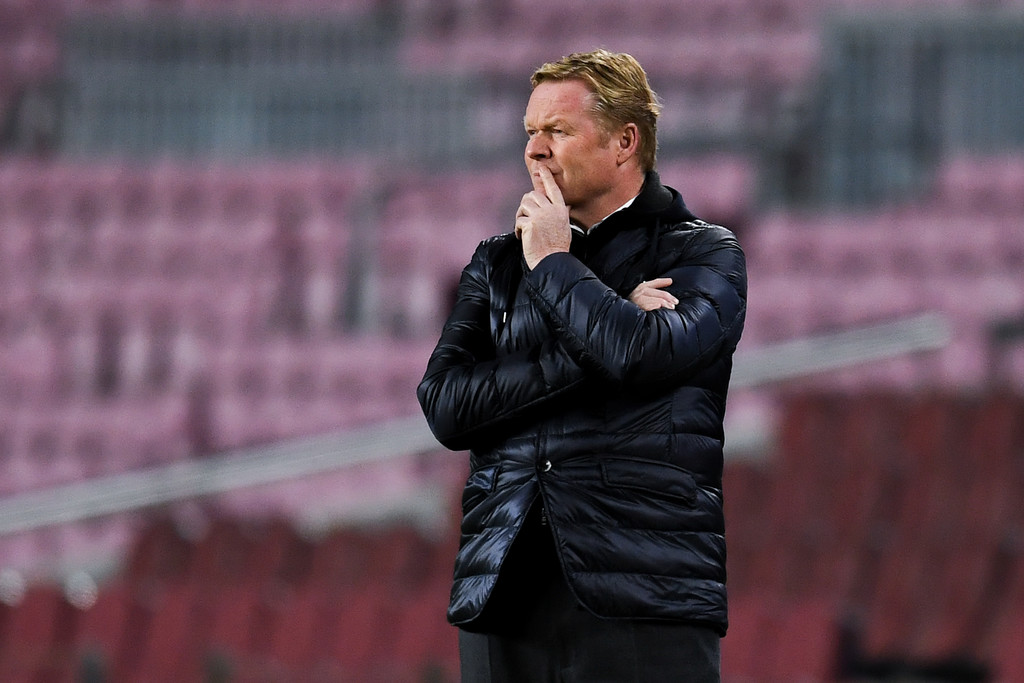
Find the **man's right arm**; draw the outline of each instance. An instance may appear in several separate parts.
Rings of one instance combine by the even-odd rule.
[[[525,427],[533,411],[584,381],[584,371],[553,338],[536,347],[501,355],[496,354],[490,327],[491,307],[487,255],[495,253],[483,243],[464,270],[459,284],[456,303],[428,363],[425,374],[417,389],[417,396],[432,432],[443,445],[454,450],[463,450],[494,438],[496,433]]]

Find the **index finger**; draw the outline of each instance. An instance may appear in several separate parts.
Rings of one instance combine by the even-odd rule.
[[[564,205],[564,200],[562,194],[549,169],[544,166],[539,166],[534,175],[540,180],[542,187],[537,189],[542,189],[545,194],[552,203]]]

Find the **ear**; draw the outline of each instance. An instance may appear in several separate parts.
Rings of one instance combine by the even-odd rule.
[[[620,165],[632,158],[638,153],[639,141],[639,132],[635,123],[626,123],[621,130],[617,138],[617,160]]]

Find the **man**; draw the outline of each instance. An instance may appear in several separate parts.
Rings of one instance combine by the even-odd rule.
[[[732,233],[693,217],[677,192],[662,185],[654,169],[659,105],[641,66],[631,56],[598,50],[544,65],[535,74],[524,121],[527,135],[525,159],[533,187],[518,206],[514,232],[483,241],[462,274],[454,307],[418,388],[418,397],[435,436],[450,449],[469,449],[471,469],[463,496],[462,534],[448,616],[459,629],[463,681],[541,682],[546,681],[718,681],[719,639],[726,629],[725,552],[721,485],[724,410],[732,356],[742,331],[746,294],[745,259]]]

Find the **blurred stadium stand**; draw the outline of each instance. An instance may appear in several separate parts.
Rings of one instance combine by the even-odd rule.
[[[455,633],[443,623],[465,457],[441,452],[419,421],[414,391],[464,265],[479,239],[507,230],[523,186],[520,124],[532,68],[573,50],[602,46],[636,53],[665,101],[659,168],[699,215],[736,229],[749,256],[750,310],[730,404],[726,485],[732,625],[723,647],[725,681],[1023,681],[1024,673],[1024,168],[1024,1],[663,0],[570,2],[566,0],[0,0],[0,628],[0,681],[455,681]]]

